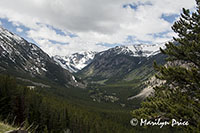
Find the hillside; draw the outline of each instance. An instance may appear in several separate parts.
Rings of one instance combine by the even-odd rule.
[[[1,52],[0,59],[0,69],[1,73],[14,75],[23,78],[27,78],[32,80],[36,80],[40,82],[49,82],[52,84],[58,84],[66,87],[73,86],[77,86],[81,85],[77,81],[75,77],[68,71],[64,69],[59,65],[47,54],[36,45],[32,43],[30,43],[24,39],[16,35],[1,27],[0,28],[0,54]]]
[[[77,73],[77,75],[88,81],[98,81],[110,83],[121,81],[141,80],[145,80],[146,79],[150,76],[154,74],[153,64],[154,60],[161,64],[165,62],[164,57],[165,59],[165,56],[159,53],[159,47],[163,47],[163,43],[162,45],[151,45],[147,47],[151,48],[149,51],[145,50],[146,47],[142,45],[138,45],[138,47],[134,46],[131,46],[127,47],[123,46],[119,47],[119,46],[110,49],[96,54],[94,58],[88,66],[87,66]]]

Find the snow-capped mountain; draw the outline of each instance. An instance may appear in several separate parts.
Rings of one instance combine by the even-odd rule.
[[[69,70],[71,72],[76,72],[82,69],[90,63],[92,62],[90,61],[92,61],[94,57],[97,52],[87,51],[89,52],[83,52],[75,53],[71,55],[67,56],[59,56],[57,55],[52,58],[65,69]]]
[[[17,76],[21,77],[34,78],[40,79],[56,83],[58,83],[61,85],[66,85],[64,86],[72,85],[77,86],[77,82],[74,76],[69,72],[61,67],[47,54],[43,51],[36,45],[28,42],[24,39],[16,35],[1,27],[0,28],[0,72],[3,73],[8,73]]]
[[[160,52],[160,48],[165,48],[165,44],[148,45],[144,45],[139,45],[119,46],[115,47],[101,52],[97,53],[92,61],[88,66],[83,68],[82,70],[78,72],[78,75],[82,77],[84,80],[84,78],[90,80],[100,80],[108,82],[113,82],[117,80],[121,80],[131,73],[135,74],[139,68],[143,67],[142,71],[153,71],[153,61],[155,60],[159,62],[163,62],[164,58],[162,54]],[[129,77],[133,78],[131,75],[127,77]]]
[[[128,45],[117,46],[108,50],[109,51],[111,51],[118,54],[125,54],[130,56],[139,57],[149,57],[157,54],[160,53],[160,48],[165,48],[165,43],[160,43],[162,44],[154,44],[150,45],[146,44]],[[100,54],[104,54],[102,53],[106,51],[104,51]]]
[[[46,71],[45,61],[50,60],[47,54],[40,50],[40,48],[33,44],[28,42],[22,38],[0,27],[0,48],[1,56],[0,54],[1,62],[1,66],[4,65],[6,66],[10,64],[9,63],[16,67],[20,70],[29,72],[30,74],[34,76],[36,74],[41,74]],[[20,67],[18,67],[18,64],[20,64]]]
[[[118,46],[111,48],[105,51],[99,52],[100,55],[105,53],[110,52],[114,54],[123,54],[134,57],[148,57],[153,56],[159,53],[160,53],[160,48],[165,48],[164,42],[163,44],[158,44],[148,45],[144,44],[136,45],[132,45],[124,46],[126,45]],[[88,51],[90,52],[83,52],[75,53],[71,55],[67,56],[58,56],[60,55],[53,56],[53,59],[65,69],[70,71],[71,72],[77,72],[81,70],[85,67],[92,62],[97,52]]]

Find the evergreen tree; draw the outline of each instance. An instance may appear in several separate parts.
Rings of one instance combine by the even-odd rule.
[[[16,96],[14,95],[15,93],[15,91],[17,87],[15,79],[9,76],[4,76],[0,75],[0,115],[1,119],[7,119],[6,121],[10,122],[13,118],[14,117],[13,112],[14,103],[13,102]]]
[[[155,76],[159,79],[166,81],[166,83],[160,86],[154,88],[155,90],[154,96],[150,97],[143,103],[141,108],[132,112],[134,117],[151,119],[160,118],[168,120],[174,119],[178,120],[182,119],[189,122],[189,126],[178,126],[184,129],[184,131],[199,132],[200,130],[200,0],[196,0],[197,7],[196,8],[196,12],[191,13],[189,10],[183,8],[183,12],[180,18],[172,27],[173,31],[179,36],[176,38],[172,38],[175,40],[166,44],[166,49],[161,49],[161,53],[168,55],[167,61],[168,61],[167,65],[162,66],[158,66],[156,63],[154,64],[155,68],[159,73]]]

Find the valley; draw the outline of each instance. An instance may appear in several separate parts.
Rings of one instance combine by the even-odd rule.
[[[119,127],[124,130],[124,126],[128,130],[133,130],[129,122],[131,118],[130,110],[139,108],[142,101],[144,100],[143,97],[138,97],[130,100],[129,98],[138,95],[146,86],[145,82],[154,75],[153,61],[155,61],[160,64],[165,64],[165,56],[159,53],[159,46],[164,48],[164,44],[153,45],[149,45],[147,50],[145,45],[134,45],[127,47],[123,46],[119,46],[100,52],[87,52],[77,53],[67,56],[57,56],[51,57],[34,44],[28,42],[22,38],[10,32],[5,29],[1,28],[0,33],[0,48],[1,52],[0,61],[0,65],[1,75],[10,75],[16,79],[16,83],[27,88],[35,95],[39,95],[40,99],[48,99],[55,100],[55,106],[61,102],[65,105],[69,112],[69,119],[74,123],[76,119],[82,120],[81,116],[73,116],[75,112],[84,112],[88,115],[84,117],[93,117],[92,115],[87,114],[87,112],[93,113],[94,117],[106,118],[104,121],[118,121],[111,124],[113,126],[120,125]],[[41,106],[50,106],[45,103]],[[73,129],[72,125],[68,128]],[[82,129],[78,127],[77,131]],[[148,51],[149,48],[152,51]],[[40,130],[43,130],[42,126]]]
[[[68,0],[58,0],[54,1],[44,0],[0,0],[0,132],[49,133],[180,133],[200,133],[200,11],[200,0],[195,0],[191,1],[185,0],[165,1],[153,0],[144,1],[136,0],[119,0],[115,1],[109,0],[89,0],[85,1],[79,0],[72,1]]]
[[[100,52],[87,52],[77,53],[67,56],[55,56],[51,58],[38,47],[35,45],[28,42],[22,38],[10,32],[5,29],[1,28],[1,35],[0,33],[1,41],[0,48],[1,52],[0,61],[0,69],[2,74],[10,74],[17,77],[21,83],[30,86],[44,86],[44,88],[59,88],[56,86],[71,88],[78,88],[76,93],[69,90],[70,96],[77,95],[80,99],[85,97],[93,102],[102,103],[116,104],[123,107],[128,107],[131,102],[127,101],[130,96],[137,95],[144,87],[143,83],[150,78],[154,74],[153,63],[155,61],[163,65],[165,56],[159,53],[159,48],[164,46],[164,44],[150,45],[148,46],[142,45],[119,46]],[[85,93],[82,97],[82,92]]]

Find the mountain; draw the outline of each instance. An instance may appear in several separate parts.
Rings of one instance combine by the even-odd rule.
[[[65,69],[73,73],[75,73],[81,70],[92,62],[97,52],[89,51],[85,52],[82,52],[76,53],[66,56],[58,56],[60,55],[53,56],[53,59]],[[166,46],[163,44],[148,45],[144,45],[140,44],[142,45],[136,45],[122,46],[118,46],[114,48],[109,49],[108,51],[113,52],[116,54],[122,54],[135,57],[149,57],[155,55],[159,53],[159,48],[162,47],[162,48]],[[106,51],[102,52],[100,53],[102,54]]]
[[[154,70],[153,67],[153,62],[154,60],[158,62],[163,63],[164,61],[164,55],[160,54],[160,50],[159,52],[160,47],[164,48],[166,46],[163,44],[156,44],[154,45],[139,45],[119,46],[115,47],[102,52],[96,54],[94,58],[90,64],[77,73],[80,76],[84,79],[88,80],[97,81],[114,82],[118,81],[123,80],[129,81],[134,79],[136,80],[140,78],[146,78],[151,75]]]
[[[74,76],[68,71],[64,69],[59,65],[43,51],[36,45],[32,43],[30,43],[24,39],[16,35],[1,27],[0,28],[0,72],[10,74],[24,78],[35,79],[42,81],[44,81],[59,84],[65,86],[78,86],[79,84]]]
[[[67,56],[58,56],[60,55],[53,56],[53,59],[65,69],[73,73],[74,73],[81,70],[82,69],[86,66],[92,61],[94,57],[97,52],[87,51],[89,52],[83,52],[75,53],[71,55]]]
[[[114,52],[116,54],[122,54],[131,56],[136,57],[148,57],[153,56],[159,53],[160,53],[160,48],[165,48],[165,44],[163,43],[161,44],[154,44],[150,45],[144,44],[130,45],[124,46],[126,45],[118,46],[114,47],[116,48],[112,48],[107,51]],[[104,52],[108,52],[106,51],[102,52],[102,55]]]

